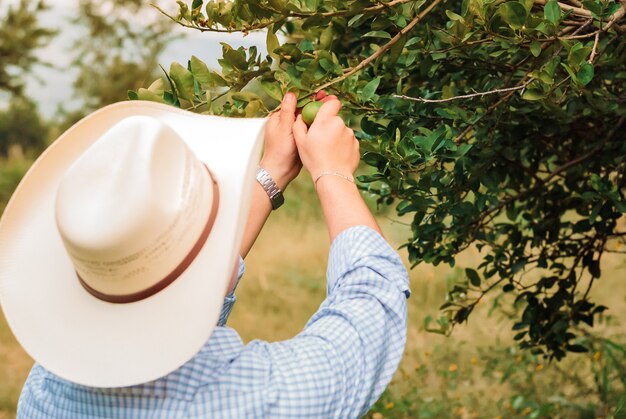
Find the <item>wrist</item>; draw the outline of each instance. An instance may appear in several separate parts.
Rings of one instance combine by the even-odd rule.
[[[287,187],[291,181],[298,175],[298,170],[294,170],[293,168],[286,168],[279,164],[276,164],[270,161],[262,159],[259,164],[259,166],[267,171],[274,181],[279,188],[284,192]]]

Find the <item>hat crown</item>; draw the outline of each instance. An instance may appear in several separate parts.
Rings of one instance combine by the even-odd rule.
[[[122,250],[118,243],[123,242],[130,248],[136,247],[149,236],[155,236],[154,223],[156,219],[167,222],[174,218],[181,204],[182,174],[178,166],[184,161],[186,152],[184,145],[177,141],[177,135],[168,127],[156,120],[145,117],[133,117],[120,122],[99,139],[66,173],[57,191],[56,210],[57,225],[62,233],[66,246],[75,249],[86,247],[101,252],[102,258],[117,258]]]
[[[175,131],[160,120],[145,116],[135,116],[124,119],[111,128],[70,167],[61,181],[57,193],[55,206],[57,227],[78,274],[87,285],[104,294],[122,295],[140,292],[167,276],[194,246],[207,222],[213,199],[210,178],[206,170]]]

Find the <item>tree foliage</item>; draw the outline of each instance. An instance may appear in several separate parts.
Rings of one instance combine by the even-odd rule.
[[[363,189],[377,195],[380,204],[394,205],[398,214],[411,221],[405,246],[412,263],[455,264],[455,255],[472,245],[481,250],[482,259],[476,269],[467,267],[465,278],[450,289],[436,330],[447,334],[455,324],[465,322],[486,293],[512,294],[517,317],[513,327],[520,345],[551,358],[561,358],[568,352],[586,351],[577,338],[607,308],[591,300],[590,288],[601,276],[601,257],[608,252],[619,251],[626,229],[620,219],[626,211],[626,142],[624,137],[626,62],[626,1],[600,0],[394,0],[387,2],[371,0],[261,0],[209,1],[195,0],[190,4],[180,2],[178,15],[169,17],[184,26],[202,31],[228,32],[267,29],[267,55],[261,54],[256,47],[235,49],[225,43],[218,73],[193,56],[186,65],[171,64],[167,83],[158,80],[148,88],[130,92],[131,99],[156,100],[200,112],[239,116],[261,115],[276,107],[285,91],[295,91],[303,106],[317,90],[328,89],[344,101],[344,118],[357,129],[363,160],[372,170],[359,178]]]
[[[163,19],[151,19],[149,14],[145,13],[146,4],[139,0],[110,0],[104,1],[80,0],[77,14],[72,23],[85,34],[79,38],[73,48],[77,53],[73,65],[79,69],[79,73],[74,83],[76,93],[85,103],[79,113],[72,119],[78,119],[84,114],[103,106],[125,99],[129,89],[136,89],[155,77],[158,69],[158,58],[170,41],[175,37],[171,32],[171,22]]]
[[[30,100],[23,98],[15,98],[10,103],[9,107],[0,113],[0,158],[4,157],[9,155],[9,150],[13,147],[18,147],[23,150],[30,150],[38,153],[45,148],[47,137],[48,139],[48,127],[41,119],[34,104]]]
[[[4,91],[13,94],[21,94],[23,87],[23,76],[36,64],[41,62],[34,53],[37,49],[46,45],[57,32],[41,25],[38,18],[38,14],[47,8],[43,1],[34,1],[21,0],[17,5],[8,6],[6,13],[0,19],[0,92]]]

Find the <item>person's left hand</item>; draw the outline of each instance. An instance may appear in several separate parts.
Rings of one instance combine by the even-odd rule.
[[[280,110],[271,114],[265,128],[265,151],[260,163],[261,167],[268,171],[280,189],[284,191],[290,182],[297,177],[302,167],[302,163],[300,159],[292,129],[297,115],[301,111],[297,109],[297,99],[294,93],[288,92],[283,99]],[[320,91],[315,94],[315,100],[324,102],[337,99],[336,95],[327,95],[325,91]]]
[[[265,126],[265,151],[260,163],[261,167],[268,171],[280,189],[284,191],[288,185],[299,173],[302,167],[292,130],[293,124],[296,118],[296,112],[297,100],[294,93],[288,92],[283,99],[280,110],[271,114]]]

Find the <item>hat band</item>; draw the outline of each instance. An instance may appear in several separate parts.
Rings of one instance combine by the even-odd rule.
[[[161,291],[177,279],[189,266],[197,256],[204,245],[212,229],[218,212],[219,204],[219,188],[215,178],[205,164],[205,167],[212,181],[213,193],[213,198],[212,207],[206,224],[199,238],[190,251],[176,268],[165,277],[144,290],[129,294],[121,295],[107,294],[99,291],[93,288],[85,282],[76,271],[76,274],[80,283],[87,292],[99,299],[107,302],[119,304],[130,303],[139,301],[149,297]]]

